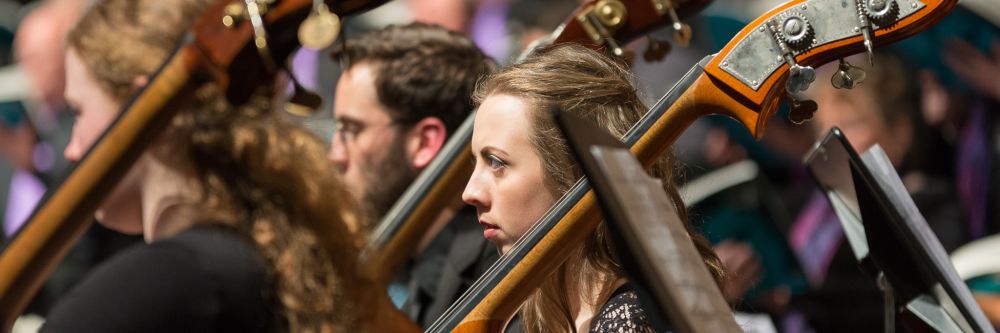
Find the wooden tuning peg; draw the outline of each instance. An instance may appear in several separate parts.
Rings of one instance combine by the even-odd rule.
[[[666,42],[660,41],[649,35],[647,35],[648,45],[646,50],[643,55],[646,62],[655,62],[660,61],[671,51],[672,47],[670,43]]]
[[[790,104],[790,112],[788,116],[789,120],[796,125],[800,125],[805,122],[812,119],[814,114],[818,110],[818,105],[815,101],[806,99],[807,100],[797,100],[793,98]]]

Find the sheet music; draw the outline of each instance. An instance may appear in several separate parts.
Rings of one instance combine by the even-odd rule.
[[[860,156],[862,162],[871,173],[878,186],[885,194],[887,198],[901,216],[903,222],[912,233],[919,247],[925,249],[931,261],[931,267],[936,267],[940,269],[941,279],[957,287],[952,289],[955,294],[950,294],[938,283],[930,292],[936,302],[932,303],[939,306],[961,327],[961,331],[973,331],[973,324],[978,329],[985,329],[990,327],[981,324],[988,322],[973,300],[970,292],[955,270],[943,247],[916,206],[884,150],[876,144]],[[970,323],[966,319],[955,302],[965,303],[964,307],[972,310],[968,315],[972,316],[976,322]],[[912,311],[920,307],[918,303],[923,300],[918,299],[907,305]]]

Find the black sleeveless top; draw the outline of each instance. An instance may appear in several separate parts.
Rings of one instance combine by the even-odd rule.
[[[134,247],[118,255],[99,267],[53,308],[41,332],[244,332],[273,331],[275,319],[271,311],[271,293],[266,266],[250,240],[231,230],[219,226],[197,225],[173,237]]]

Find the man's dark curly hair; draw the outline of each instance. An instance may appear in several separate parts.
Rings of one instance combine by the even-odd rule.
[[[335,49],[331,56],[345,64],[345,70],[360,64],[374,65],[376,92],[380,103],[387,107],[393,120],[410,126],[427,117],[439,118],[445,125],[450,135],[473,110],[471,95],[479,79],[497,68],[496,63],[488,57],[468,38],[456,32],[450,31],[440,26],[422,23],[412,23],[404,25],[392,25],[378,30],[367,32],[347,40]]]

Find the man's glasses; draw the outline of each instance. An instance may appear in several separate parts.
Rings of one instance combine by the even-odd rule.
[[[379,125],[368,125],[356,120],[345,118],[340,118],[338,119],[334,119],[334,128],[335,132],[334,134],[339,136],[342,144],[348,144],[356,141],[359,135],[367,129],[373,128],[394,126],[402,123],[395,120]]]

